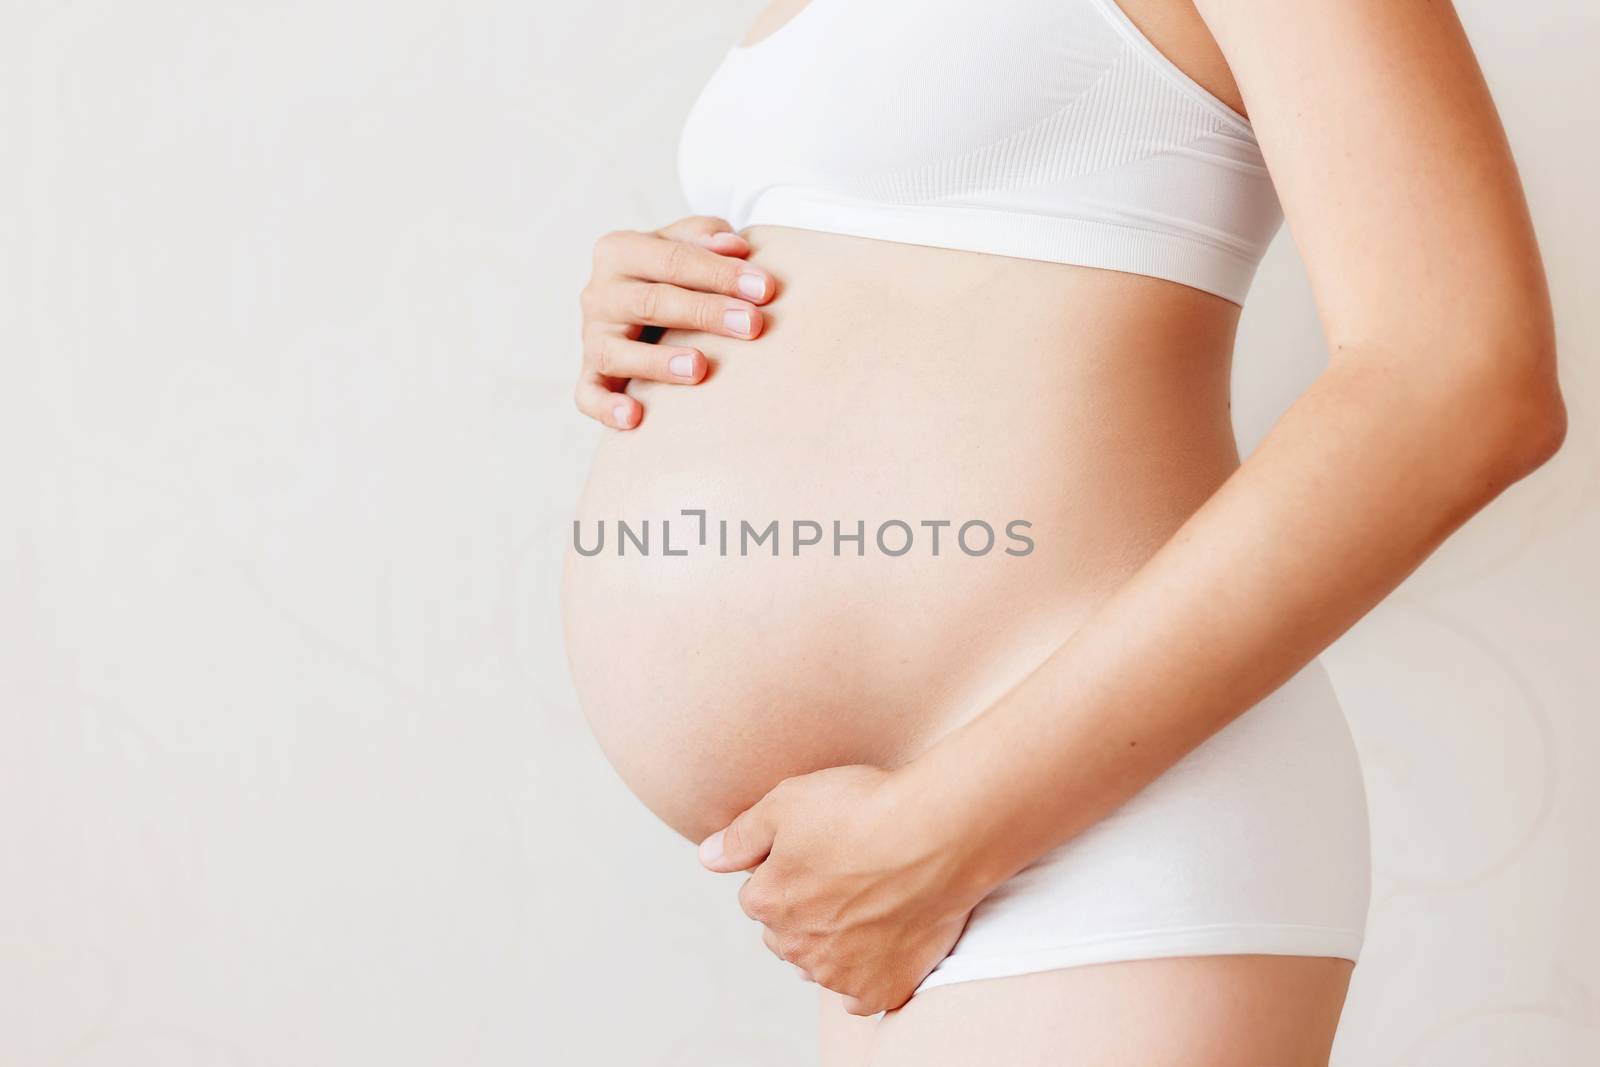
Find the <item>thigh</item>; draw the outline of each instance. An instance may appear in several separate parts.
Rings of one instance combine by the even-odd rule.
[[[1118,962],[941,986],[919,995],[899,1011],[863,1020],[845,1014],[836,995],[823,991],[821,1041],[823,1067],[932,1067],[992,1063],[1062,1067],[1232,1067],[1267,1064],[1277,1067],[1321,1067],[1326,1064],[1354,964],[1332,957],[1229,955]]]

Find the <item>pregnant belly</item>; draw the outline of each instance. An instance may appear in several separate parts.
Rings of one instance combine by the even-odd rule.
[[[719,827],[785,777],[843,763],[899,764],[987,705],[1034,667],[1214,489],[1237,462],[1227,414],[1227,362],[1237,309],[1206,294],[1136,276],[783,230],[754,230],[754,258],[781,280],[764,335],[752,343],[684,333],[673,337],[706,350],[714,371],[700,387],[635,386],[647,415],[637,430],[604,438],[578,511],[562,589],[568,653],[579,696],[600,745],[630,788],[667,823],[694,840]]]

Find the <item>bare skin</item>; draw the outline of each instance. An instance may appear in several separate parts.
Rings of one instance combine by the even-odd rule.
[[[634,382],[628,394],[642,412],[634,429],[608,437],[596,457],[579,515],[589,538],[600,521],[656,519],[656,553],[569,559],[566,609],[573,671],[594,732],[628,785],[672,827],[698,842],[790,776],[844,764],[901,765],[983,708],[1045,656],[1237,467],[1228,409],[1228,366],[1239,308],[1207,293],[1140,276],[774,228],[751,229],[748,260],[777,278],[778,296],[762,306],[765,330],[755,341],[673,329],[662,342],[704,352],[710,369],[698,386]],[[823,552],[663,558],[658,520],[698,506],[730,519],[903,520],[1028,519],[1037,548],[1027,557],[961,555],[947,529],[941,554],[837,556]],[[686,518],[672,528],[679,545],[695,530]],[[996,463],[1027,476],[996,478]]]
[[[1252,118],[1312,280],[1334,361],[1242,468],[1228,427],[1227,372],[1237,308],[1157,279],[770,229],[727,254],[768,272],[755,338],[673,329],[663,340],[706,360],[693,385],[608,382],[579,396],[585,410],[624,428],[599,454],[582,515],[613,518],[702,506],[764,518],[1026,514],[1040,523],[1039,551],[1025,561],[940,559],[937,572],[884,561],[784,560],[794,566],[596,558],[568,566],[566,610],[573,670],[598,737],[628,784],[677,830],[707,840],[701,858],[712,871],[755,870],[740,899],[774,951],[844,996],[824,995],[827,1064],[1018,1062],[1133,1063],[1324,1063],[1350,971],[1344,960],[1243,956],[1129,962],[940,987],[877,1019],[849,1018],[901,1006],[977,900],[1028,862],[1106,814],[1294,672],[1387,593],[1457,526],[1558,448],[1564,427],[1547,294],[1515,170],[1472,56],[1449,7],[1415,0],[1129,2],[1127,13],[1186,72]],[[592,334],[631,330],[627,303],[596,281]]]
[[[1154,1063],[1167,1067],[1311,1067],[1327,1063],[1352,969],[1349,960],[1239,955],[1121,962],[938,987],[916,997],[902,1009],[885,1017],[861,1019],[844,1011],[839,995],[823,990],[820,997],[821,1061],[824,1067],[915,1067],[926,1064],[996,1063],[1016,1067],[1145,1067]]]

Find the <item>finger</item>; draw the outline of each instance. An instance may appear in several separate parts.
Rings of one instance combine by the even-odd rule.
[[[772,954],[780,960],[787,961],[781,948],[778,936],[769,928],[763,927],[762,936],[763,942]]]
[[[847,1013],[856,1016],[871,1016],[879,1014],[883,1009],[874,1006],[868,1002],[855,997],[846,995],[843,999],[842,1005]]]
[[[914,994],[915,987],[920,981],[909,987],[903,987],[903,992],[895,993],[892,989],[887,991],[881,990],[869,996],[857,996],[843,995],[843,1006],[849,1014],[866,1016],[895,1011],[905,1006]]]
[[[598,296],[593,318],[605,321],[682,328],[746,339],[756,337],[762,329],[762,314],[752,303],[727,297],[693,292],[667,283],[631,281],[607,285]]]
[[[724,219],[706,216],[692,216],[677,221],[657,231],[657,235],[670,240],[680,240],[710,248],[719,254],[742,257],[748,255],[750,249],[747,241],[736,233],[733,226]]]
[[[691,243],[702,244],[720,255],[742,258],[748,257],[752,249],[746,238],[730,230],[716,233],[704,238],[691,239]]]
[[[711,835],[702,842],[699,849],[700,862],[710,870],[723,873],[750,869],[764,861],[770,851],[776,831],[774,804],[770,794],[738,816],[725,828]]]
[[[602,333],[594,337],[586,351],[586,355],[596,372],[603,377],[625,379],[636,378],[683,384],[697,383],[704,377],[707,367],[705,357],[697,350],[682,346],[652,344],[630,339],[614,333]]]
[[[575,403],[580,412],[606,425],[623,430],[631,429],[637,424],[640,413],[639,405],[631,397],[608,388],[597,376],[587,374],[580,378],[575,393]]]
[[[762,924],[766,929],[763,935],[765,943],[783,959],[783,953],[776,948],[777,941],[766,940],[772,933],[768,921],[776,917],[771,909],[773,899],[764,881],[758,879],[759,872],[748,878],[740,888],[737,899],[741,909],[746,916]]]
[[[769,299],[775,291],[773,279],[763,269],[733,257],[719,254],[714,250],[683,241],[664,240],[651,234],[620,232],[608,237],[600,261],[604,269],[619,275],[648,281],[669,283],[693,291],[734,296],[759,304]]]

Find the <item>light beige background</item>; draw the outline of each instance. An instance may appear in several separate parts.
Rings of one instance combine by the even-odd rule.
[[[0,8],[0,510],[0,1063],[17,1067],[304,1067],[308,1065],[805,1064],[813,1057],[810,991],[769,961],[732,894],[623,791],[588,738],[565,677],[553,598],[565,526],[596,431],[570,411],[578,291],[591,239],[610,227],[658,225],[683,213],[672,167],[675,131],[698,86],[759,0],[696,4],[229,0],[10,0]],[[1498,503],[1327,657],[1366,762],[1376,846],[1376,904],[1336,1062],[1354,1065],[1576,1065],[1600,1062],[1600,863],[1597,859],[1600,547],[1596,268],[1600,14],[1588,0],[1463,3],[1525,171],[1555,288],[1574,431],[1561,457]],[[1269,255],[1247,315],[1237,375],[1240,434],[1253,444],[1325,358],[1301,268],[1286,237]]]

